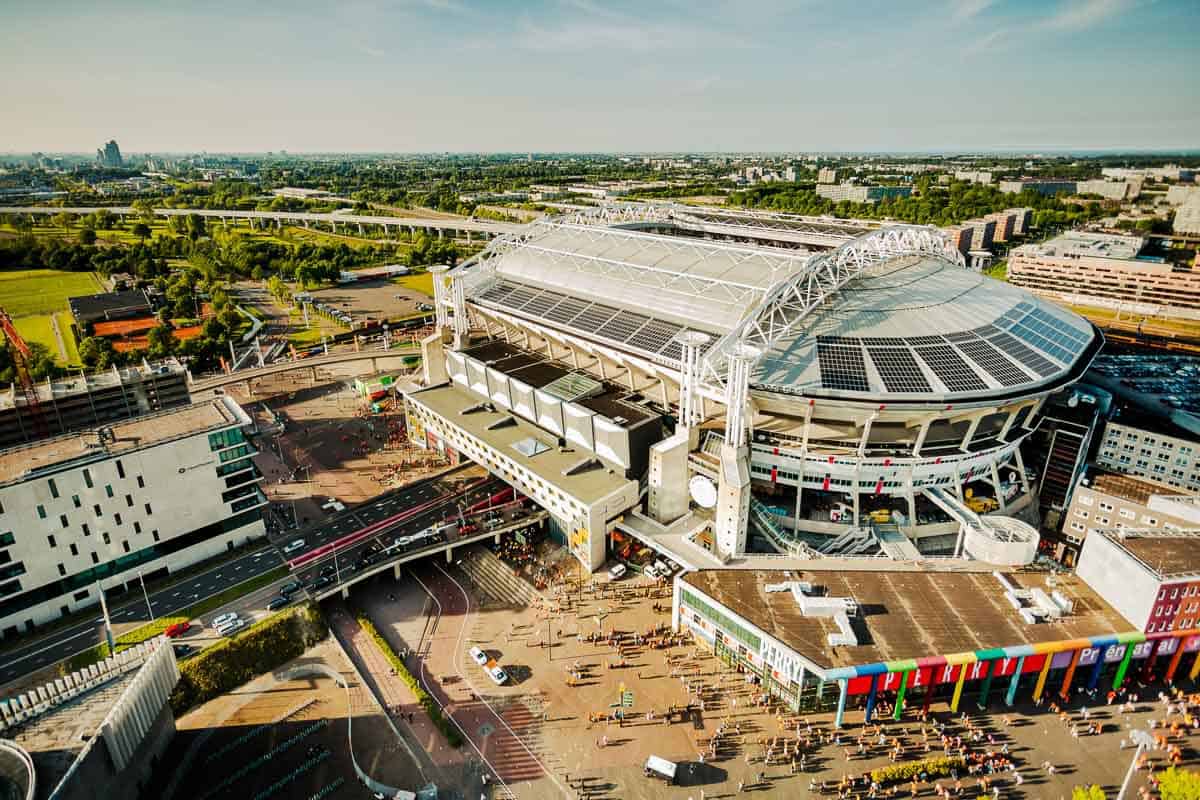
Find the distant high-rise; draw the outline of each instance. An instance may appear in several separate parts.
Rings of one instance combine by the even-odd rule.
[[[123,165],[123,160],[116,140],[109,140],[103,147],[97,149],[97,161],[101,166],[110,167],[119,167]]]

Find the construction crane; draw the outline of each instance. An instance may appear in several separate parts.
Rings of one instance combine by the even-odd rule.
[[[48,434],[36,388],[29,370],[29,364],[32,357],[32,351],[17,330],[10,316],[4,309],[0,307],[0,329],[4,333],[24,400],[27,414],[31,418],[36,435],[28,438],[43,438]]]

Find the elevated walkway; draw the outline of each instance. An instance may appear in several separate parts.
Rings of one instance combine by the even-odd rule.
[[[1020,566],[1030,564],[1036,556],[1039,534],[1032,526],[1016,518],[997,515],[981,516],[972,510],[956,496],[937,487],[921,487],[923,494],[960,524],[960,543],[956,551],[978,560],[997,565]]]

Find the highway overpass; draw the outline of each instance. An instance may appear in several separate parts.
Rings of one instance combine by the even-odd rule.
[[[448,233],[470,239],[477,235],[486,239],[518,231],[522,225],[482,219],[404,217],[307,212],[207,209],[155,208],[152,213],[159,217],[187,216],[194,215],[223,222],[246,220],[252,225],[281,227],[286,224],[307,227],[326,225],[336,233],[352,227],[361,232],[368,226],[412,233],[422,231],[438,235]],[[78,207],[27,206],[23,207],[0,207],[0,213],[39,215],[55,215],[61,213],[87,215],[103,209],[120,216],[139,215],[139,211],[127,206],[103,207]]]
[[[409,373],[415,376],[421,372],[420,364],[415,368],[404,363],[406,359],[418,354],[417,350],[407,348],[390,350],[365,350],[358,352],[329,353],[294,361],[288,361],[226,373],[208,376],[190,380],[189,388],[193,396],[232,384],[296,370],[348,364],[360,364],[367,369],[352,371],[354,375],[368,375],[383,371]]]

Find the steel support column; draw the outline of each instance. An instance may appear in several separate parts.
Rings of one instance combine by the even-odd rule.
[[[1113,680],[1112,687],[1115,690],[1119,689],[1124,679],[1133,655],[1134,643],[1127,643],[1125,653],[1119,665]]]
[[[876,703],[879,678],[879,673],[872,676],[869,692],[866,701],[865,717],[864,724],[869,724],[872,719]]]
[[[834,724],[835,728],[842,728],[843,722],[845,707],[848,690],[848,679],[842,678],[838,680],[839,686],[839,695]]]
[[[907,687],[907,681],[911,671],[903,671],[901,675],[900,685],[897,692],[897,698],[893,715],[893,720],[898,721],[902,718],[904,703]]]
[[[1020,656],[1008,688],[1005,699],[1005,704],[1011,707],[1014,703],[1015,697],[1025,660],[1025,656]]]

